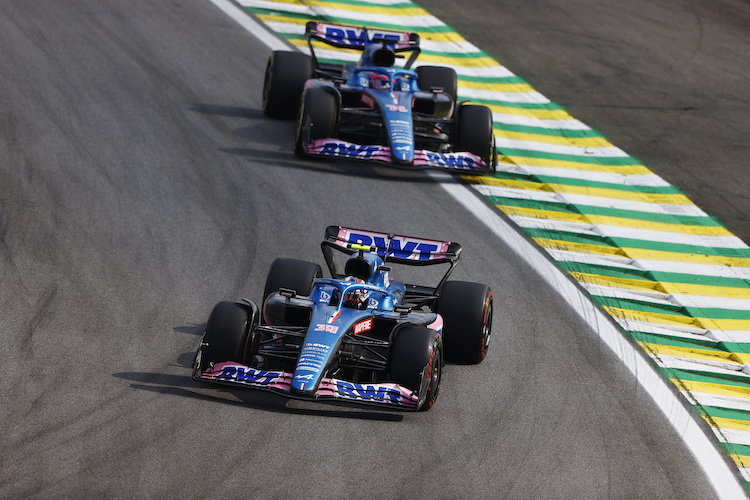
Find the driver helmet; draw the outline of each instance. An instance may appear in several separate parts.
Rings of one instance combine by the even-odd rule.
[[[370,88],[377,90],[390,90],[390,78],[386,75],[372,72],[370,75]]]
[[[355,288],[347,291],[344,295],[342,301],[342,306],[344,307],[361,310],[365,309],[367,305],[369,294],[368,290],[360,288]],[[349,277],[344,280],[346,281],[360,283],[366,283],[362,279]]]

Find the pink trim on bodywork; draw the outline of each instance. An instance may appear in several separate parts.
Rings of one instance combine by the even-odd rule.
[[[311,142],[308,146],[307,154],[349,159],[393,163],[391,147],[377,145],[363,145],[352,143],[334,138],[323,138]],[[469,172],[488,172],[490,167],[478,156],[468,152],[441,153],[424,150],[414,150],[413,166],[440,168],[449,170]]]
[[[443,328],[444,324],[444,320],[440,314],[437,314],[437,318],[433,322],[426,326],[429,328],[435,331],[442,333]]]
[[[409,409],[416,409],[418,402],[418,395],[409,389],[394,383],[382,383],[362,384],[331,378],[323,378],[316,392],[306,399],[341,399],[403,407]],[[237,384],[250,387],[267,389],[290,396],[290,391],[293,374],[288,372],[259,370],[234,362],[223,362],[217,364],[200,374],[199,378],[206,381]],[[293,397],[303,397],[298,394]]]

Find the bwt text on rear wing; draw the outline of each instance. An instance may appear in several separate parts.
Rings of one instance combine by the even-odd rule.
[[[416,33],[402,32],[320,22],[311,21],[306,24],[305,34],[312,57],[316,60],[315,54],[312,44],[312,40],[317,40],[338,48],[363,50],[368,42],[382,41],[397,53],[411,51],[412,53],[404,66],[409,69],[420,53],[420,36]]]

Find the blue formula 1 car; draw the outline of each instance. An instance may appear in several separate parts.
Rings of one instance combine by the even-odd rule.
[[[311,55],[293,51],[276,51],[269,57],[263,89],[263,111],[271,118],[298,118],[295,151],[301,157],[332,157],[374,161],[405,167],[434,167],[469,173],[483,174],[493,172],[497,163],[492,114],[488,107],[457,101],[457,74],[451,67],[421,66],[410,70],[420,51],[418,34],[362,28],[308,21],[305,33]],[[313,40],[339,48],[362,51],[359,62],[345,65],[320,62],[315,53]],[[405,51],[411,54],[401,69],[395,62]]]
[[[461,248],[460,244],[332,226],[328,226],[321,247],[332,278],[324,278],[319,264],[281,257],[274,261],[268,274],[261,307],[247,299],[237,302],[219,302],[212,311],[195,358],[193,376],[195,380],[269,390],[289,397],[310,400],[339,400],[404,410],[426,410],[432,407],[438,396],[444,360],[470,364],[482,362],[489,346],[492,318],[492,292],[488,286],[472,282],[446,281],[459,260]],[[430,266],[444,263],[449,267],[437,286],[413,285],[390,279],[391,265]],[[339,273],[337,260],[345,260],[343,273]]]

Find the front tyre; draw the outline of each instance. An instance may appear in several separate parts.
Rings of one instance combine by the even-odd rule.
[[[459,106],[456,121],[456,136],[454,140],[454,151],[467,151],[481,158],[489,168],[490,172],[494,172],[497,164],[497,154],[494,137],[492,112],[489,107],[480,105],[464,104]]]
[[[420,66],[415,69],[417,76],[417,86],[424,91],[429,91],[433,88],[441,88],[445,94],[449,95],[455,103],[457,99],[458,80],[456,72],[453,68],[436,66]]]
[[[270,118],[293,119],[295,115],[306,82],[314,76],[314,67],[312,59],[309,55],[294,51],[274,51],[269,58],[264,79],[263,94],[263,113]]]
[[[337,99],[333,94],[321,88],[312,88],[305,91],[300,101],[298,116],[297,130],[295,140],[295,154],[301,157],[306,157],[308,145],[313,141],[335,136],[338,113]]]
[[[258,342],[256,330],[259,322],[258,308],[253,304],[241,304],[233,302],[221,301],[214,307],[209,317],[199,350],[196,356],[196,369],[203,371],[213,364],[224,362],[236,362],[248,366],[258,349]]]
[[[486,357],[489,346],[491,332],[493,308],[492,291],[487,285],[477,283],[458,281],[449,281],[444,284],[439,296],[435,310],[442,316],[444,321],[443,338],[446,359],[457,363],[478,364]]]
[[[316,278],[322,278],[323,274],[320,265],[311,262],[288,258],[278,258],[274,260],[268,273],[264,289],[263,301],[272,293],[277,291],[282,288],[294,290],[298,295],[307,296],[311,293],[314,282]]]
[[[440,334],[428,328],[415,326],[406,326],[397,332],[392,344],[389,357],[389,366],[390,378],[396,383],[413,391],[418,394],[421,405],[418,410],[425,411],[433,407],[438,397],[442,374],[443,362],[442,340]]]

